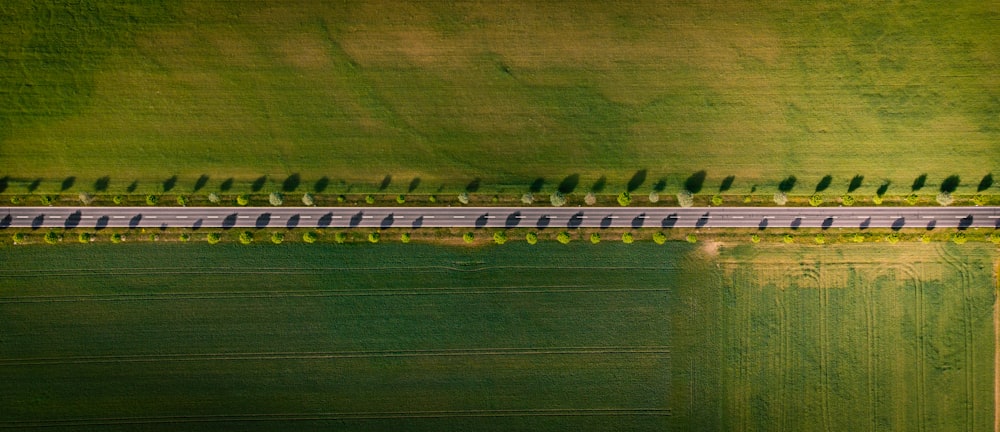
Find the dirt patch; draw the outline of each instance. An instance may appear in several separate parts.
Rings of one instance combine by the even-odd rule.
[[[703,241],[702,251],[709,256],[712,257],[718,256],[720,247],[722,246],[722,242],[714,241]]]

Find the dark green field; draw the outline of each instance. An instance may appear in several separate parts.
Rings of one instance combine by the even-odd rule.
[[[983,176],[1000,168],[1000,11],[994,1],[904,2],[873,7],[867,2],[788,1],[632,2],[444,1],[315,2],[13,0],[0,3],[0,174],[11,192],[97,189],[190,192],[202,175],[208,176],[203,191],[218,191],[231,178],[232,191],[318,188],[329,192],[374,191],[384,184],[386,192],[459,191],[478,178],[482,191],[524,191],[538,177],[550,191],[564,178],[578,173],[581,192],[606,177],[605,191],[617,193],[643,168],[649,175],[635,187],[645,193],[662,179],[667,192],[676,192],[693,172],[707,170],[706,191],[717,189],[724,177],[735,176],[732,193],[769,192],[789,174],[800,180],[793,193],[810,194],[823,176],[832,175],[831,192],[840,195],[856,174],[866,177],[857,193],[868,196],[887,180],[890,194],[908,194],[914,179],[926,172],[929,191],[951,175],[960,175],[959,193],[975,192]],[[293,173],[302,183],[282,184]]]
[[[0,255],[0,427],[25,430],[733,430],[988,430],[994,419],[993,249],[977,245],[908,245],[883,246],[831,245],[819,247],[779,245],[714,249],[713,245],[622,243],[562,245],[550,242],[473,249],[394,244],[360,246],[288,244],[252,246],[160,243],[3,247]]]

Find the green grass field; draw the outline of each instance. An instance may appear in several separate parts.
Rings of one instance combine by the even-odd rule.
[[[202,175],[209,176],[204,191],[217,190],[229,178],[234,192],[252,189],[256,178],[264,191],[280,188],[288,175],[299,174],[298,190],[376,190],[389,175],[385,191],[457,191],[477,178],[483,190],[524,190],[538,177],[550,191],[565,178],[578,173],[580,191],[606,177],[607,191],[622,190],[640,169],[649,173],[637,190],[646,190],[664,179],[666,191],[676,191],[693,172],[707,170],[706,192],[712,192],[726,176],[734,176],[733,193],[771,190],[789,174],[799,178],[794,192],[809,194],[825,174],[834,176],[829,190],[841,194],[855,174],[866,176],[859,193],[869,194],[889,180],[889,193],[908,193],[914,179],[925,172],[932,190],[947,176],[960,175],[959,192],[974,191],[984,175],[1000,168],[1000,56],[1000,11],[992,1],[908,2],[872,8],[866,2],[633,2],[613,5],[600,1],[548,2],[369,2],[89,1],[75,2],[14,0],[0,4],[0,176],[7,178],[7,192],[93,190],[97,182],[111,190],[157,191],[177,175],[176,191],[190,191]]]
[[[362,246],[288,244],[280,247],[190,244],[124,244],[0,247],[0,428],[55,430],[401,430],[984,430],[994,421],[993,249],[978,245],[824,246],[741,246],[733,249],[702,244],[549,244],[470,248],[391,244]]]

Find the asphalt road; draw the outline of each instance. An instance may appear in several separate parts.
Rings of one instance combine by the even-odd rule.
[[[42,228],[99,228],[109,227],[154,228],[178,227],[187,228],[282,228],[305,227],[408,228],[431,227],[494,228],[531,227],[535,228],[620,227],[695,227],[702,228],[725,227],[766,228],[807,227],[842,228],[958,228],[979,227],[1000,228],[1000,207],[703,207],[681,208],[659,207],[332,207],[9,207],[0,209],[0,228],[17,227]]]

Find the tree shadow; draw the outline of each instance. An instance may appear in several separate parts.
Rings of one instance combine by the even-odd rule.
[[[70,214],[65,220],[64,225],[66,229],[71,229],[75,228],[80,224],[82,217],[81,211],[77,211]]]
[[[27,188],[28,192],[33,192],[38,189],[40,185],[42,180],[39,178],[33,181],[29,184]]]
[[[233,228],[237,221],[238,216],[237,213],[232,213],[224,218],[221,225],[222,228],[227,230]]]
[[[578,212],[571,217],[568,222],[567,225],[568,228],[576,228],[580,227],[583,221],[583,211]]]
[[[75,184],[76,178],[75,176],[69,176],[62,181],[60,191],[63,192],[69,189]]]
[[[543,187],[545,182],[544,178],[540,177],[534,180],[529,186],[529,192],[533,193],[537,193],[541,191]]]
[[[613,221],[613,220],[610,216],[606,216],[601,220],[600,225],[600,229],[605,229],[610,227]]]
[[[414,177],[409,184],[408,189],[408,193],[411,193],[415,191],[419,186],[422,180],[418,177]]]
[[[423,216],[419,216],[412,221],[412,226],[414,229],[422,227],[424,218]]]
[[[259,229],[265,228],[269,225],[271,218],[271,213],[261,213],[257,218],[255,222],[255,227]]]
[[[869,217],[862,221],[859,225],[859,229],[863,230],[868,229],[871,223],[871,217]]]
[[[884,196],[887,191],[889,187],[891,182],[887,181],[885,181],[885,182],[881,184],[879,188],[877,189],[876,193],[879,197]]]
[[[178,180],[178,177],[175,175],[167,179],[162,183],[163,191],[165,192],[169,192],[175,187]]]
[[[794,188],[797,181],[796,177],[794,175],[790,175],[779,183],[778,187],[779,191],[784,192],[790,192]]]
[[[720,185],[719,190],[720,193],[723,192],[730,190],[733,184],[735,179],[735,175],[732,175],[725,177]]]
[[[107,227],[109,222],[109,216],[105,215],[106,216],[102,216],[96,220],[95,226],[95,230],[101,230]]]
[[[684,187],[687,191],[693,194],[697,194],[702,190],[704,182],[707,176],[707,172],[704,169],[693,174],[685,180]]]
[[[981,192],[988,189],[993,186],[994,180],[991,173],[985,175],[982,179],[977,187],[977,192]]]
[[[319,179],[314,185],[313,191],[317,193],[322,193],[326,190],[328,186],[330,181],[328,177],[324,176]]]
[[[833,179],[832,175],[825,175],[815,187],[815,192],[817,193],[825,191],[831,184]]]
[[[258,192],[262,190],[267,180],[267,176],[265,175],[256,179],[251,185],[251,191],[254,192]]]
[[[678,215],[675,213],[669,215],[661,221],[661,227],[666,228],[673,228],[676,224],[678,220]]]
[[[645,182],[647,175],[647,169],[641,169],[634,174],[627,184],[627,191],[632,192],[636,190]]]
[[[790,224],[790,228],[794,230],[795,230],[799,229],[802,223],[802,218],[800,217],[795,217]]]
[[[548,215],[544,215],[540,217],[536,223],[536,227],[539,229],[545,229],[550,224],[551,220]]]
[[[701,228],[705,226],[710,220],[710,214],[708,213],[704,213],[696,222],[696,228]]]
[[[935,229],[937,221],[938,220],[934,219],[929,222],[926,227],[926,230],[930,231],[934,229]]]
[[[301,176],[297,173],[293,173],[287,177],[284,181],[282,185],[282,190],[285,192],[292,192],[296,190],[300,186],[301,180]]]
[[[4,217],[4,218],[0,219],[0,229],[6,228],[10,226],[12,222],[12,218],[9,214]]]
[[[137,214],[131,218],[128,225],[130,229],[134,229],[137,228],[142,219],[142,215],[141,214]]]
[[[349,224],[350,227],[354,227],[358,226],[363,218],[363,212],[360,211],[350,217]]]
[[[821,230],[826,230],[830,228],[834,222],[836,220],[832,217],[828,217],[823,220],[823,221],[821,225]]]
[[[465,190],[470,193],[473,193],[478,191],[480,187],[481,179],[477,178],[476,178],[471,181],[471,182],[467,184]]]
[[[767,228],[769,219],[765,218],[763,218],[758,225],[758,229],[760,230],[764,230]]]
[[[297,227],[300,221],[300,216],[299,214],[295,214],[288,218],[286,222],[286,228],[292,229]]]
[[[607,180],[606,176],[602,176],[591,186],[590,190],[591,192],[598,193],[602,192],[606,188]]]
[[[8,188],[9,184],[9,177],[5,176],[1,178],[0,179],[0,193],[3,193]]]
[[[579,174],[572,174],[563,179],[561,183],[559,184],[558,189],[559,192],[565,194],[569,194],[573,192],[576,188],[578,186],[580,177]]]
[[[632,228],[636,229],[641,228],[644,224],[646,217],[645,213],[641,213],[634,218],[632,219],[631,224]]]
[[[505,228],[511,228],[516,227],[520,222],[521,218],[520,217],[520,211],[516,211],[516,212],[509,214],[505,221]]]
[[[320,228],[325,228],[329,226],[332,222],[332,216],[333,216],[332,212],[328,212],[322,216],[317,220],[317,227]]]
[[[380,228],[382,229],[386,229],[391,228],[395,220],[394,215],[391,213],[384,217],[380,223]]]
[[[913,192],[917,191],[923,188],[926,183],[927,175],[926,173],[917,177],[912,184],[911,189],[912,193]]]
[[[392,175],[386,175],[381,181],[378,187],[378,191],[382,191],[386,190],[391,183],[392,179]]]
[[[964,217],[959,220],[958,229],[961,230],[965,230],[971,226],[973,224],[974,220],[973,216],[971,214]]]
[[[197,192],[204,188],[209,180],[209,176],[207,174],[203,174],[199,176],[199,177],[196,181],[193,188],[193,192]]]
[[[848,193],[854,192],[856,190],[861,187],[863,183],[864,176],[859,174],[853,177],[850,182],[848,188]]]
[[[221,183],[219,188],[221,192],[225,192],[230,191],[232,187],[234,182],[234,178],[228,178]]]
[[[126,190],[128,193],[132,193],[135,192],[138,186],[138,181],[133,181],[133,182],[128,185],[130,186],[127,186]]]
[[[199,218],[192,224],[192,230],[197,230],[201,228],[203,224],[203,219]]]
[[[942,183],[940,187],[940,192],[950,193],[954,192],[960,184],[960,177],[957,175],[951,175],[945,179]]]
[[[899,217],[892,223],[891,228],[892,230],[897,231],[901,230],[905,225],[905,218],[903,217]]]
[[[32,221],[31,228],[34,230],[41,228],[44,223],[44,215],[37,215]]]
[[[483,214],[483,215],[478,216],[474,223],[475,228],[480,229],[478,228],[483,228],[488,222],[487,214]]]
[[[657,192],[657,193],[661,192],[666,188],[667,182],[665,178],[661,178],[654,183],[652,187],[653,191]]]
[[[104,176],[99,178],[95,181],[94,186],[95,191],[99,192],[103,192],[107,190],[109,186],[110,180],[110,176]]]

